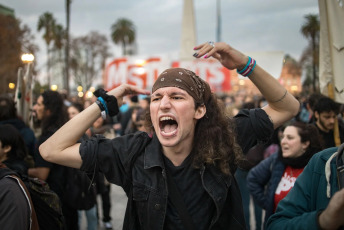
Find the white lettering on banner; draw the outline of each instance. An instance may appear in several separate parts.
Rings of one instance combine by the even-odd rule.
[[[191,62],[182,62],[176,61],[172,62],[167,58],[157,57],[159,58],[151,58],[138,62],[133,58],[120,58],[114,60],[107,65],[105,72],[104,85],[107,90],[114,88],[121,84],[126,83],[136,85],[142,88],[151,89],[156,79],[163,70],[173,67],[182,67],[193,71],[203,79],[209,83],[213,91],[229,91],[231,87],[230,82],[230,71],[217,62],[209,60],[199,60]]]
[[[189,62],[175,62],[171,65],[174,67],[181,67],[192,70],[193,71],[204,80],[208,82],[210,85],[213,91],[218,92],[224,91],[228,91],[231,89],[230,78],[230,71],[221,65],[219,62],[210,60],[197,60],[199,61]]]
[[[106,88],[110,88],[115,85],[116,86],[125,83],[127,83],[127,59],[125,58],[121,58],[123,59],[116,59],[109,64],[106,69],[105,84]]]

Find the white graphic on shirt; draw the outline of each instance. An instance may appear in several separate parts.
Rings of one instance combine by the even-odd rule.
[[[279,195],[282,192],[288,191],[293,187],[296,180],[296,177],[293,177],[289,175],[285,172],[280,181],[276,190],[275,194]]]

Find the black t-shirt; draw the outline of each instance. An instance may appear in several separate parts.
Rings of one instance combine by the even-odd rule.
[[[164,162],[166,169],[170,174],[174,180],[188,210],[187,210],[192,218],[193,222],[199,230],[208,229],[211,223],[212,213],[215,213],[216,208],[214,203],[209,195],[205,190],[202,184],[201,178],[199,170],[192,167],[192,155],[190,154],[184,161],[180,166],[174,166],[172,162],[164,156]],[[164,225],[164,229],[169,230],[181,230],[185,229],[182,223],[177,210],[174,206],[168,197],[168,202],[166,215]]]
[[[46,133],[39,137],[37,146],[35,152],[34,159],[35,163],[35,167],[43,167],[50,168],[49,176],[48,177],[46,181],[49,185],[49,186],[62,200],[64,193],[64,187],[66,178],[65,177],[65,167],[61,165],[55,164],[44,160],[40,154],[39,151],[38,147],[50,137],[53,133]]]
[[[316,123],[313,123],[314,126],[318,129],[319,133],[322,138],[323,144],[325,149],[326,148],[334,147],[336,146],[334,136],[334,130],[330,130],[329,132],[325,132],[320,129]],[[344,123],[339,120],[337,121],[339,122],[338,124],[340,139],[340,143],[343,143],[344,141]]]
[[[240,111],[235,117],[235,121],[236,125],[235,129],[237,136],[237,141],[245,155],[251,148],[257,144],[264,144],[268,142],[271,138],[274,131],[273,123],[272,122],[264,110],[260,109],[253,109],[249,110],[245,109]]]

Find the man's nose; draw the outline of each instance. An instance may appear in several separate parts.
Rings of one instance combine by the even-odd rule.
[[[330,119],[330,123],[332,124],[336,123],[335,122],[336,117],[331,117]]]
[[[171,107],[170,98],[166,96],[163,96],[161,100],[160,107],[162,109],[170,108]]]

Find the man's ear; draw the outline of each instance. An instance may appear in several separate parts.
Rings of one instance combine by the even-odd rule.
[[[204,105],[200,105],[202,106],[198,106],[198,108],[196,110],[194,118],[197,119],[197,120],[202,118],[206,113],[206,106]]]
[[[3,149],[6,154],[11,151],[12,147],[13,146],[7,145],[3,147]]]
[[[316,120],[319,120],[319,114],[316,110],[314,113],[314,117],[315,115]]]
[[[52,115],[51,114],[51,113],[50,109],[45,109],[44,112],[45,110],[45,115],[48,116]]]

